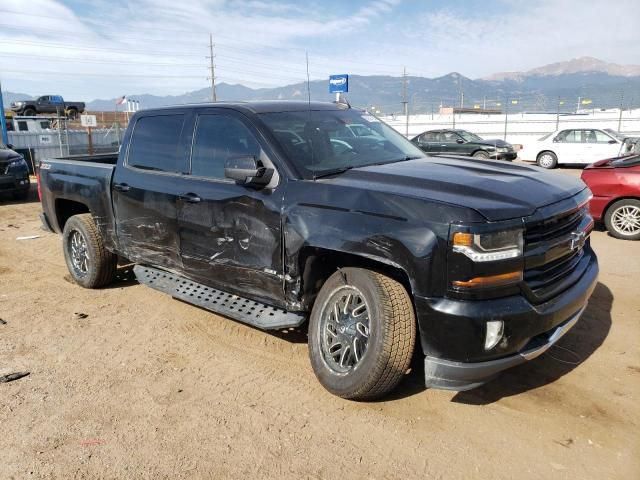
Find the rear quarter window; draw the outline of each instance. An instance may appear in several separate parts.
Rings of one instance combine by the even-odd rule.
[[[188,159],[178,154],[182,130],[185,118],[183,114],[171,114],[169,115],[145,116],[138,119],[134,127],[128,153],[127,166],[148,170],[171,173],[188,173]]]

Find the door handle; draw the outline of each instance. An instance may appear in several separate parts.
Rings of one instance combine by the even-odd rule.
[[[185,201],[189,203],[199,203],[202,199],[197,195],[193,193],[185,193],[185,194],[178,195],[180,199]]]
[[[125,192],[129,191],[131,187],[128,184],[124,183],[114,183],[113,187],[115,191]]]

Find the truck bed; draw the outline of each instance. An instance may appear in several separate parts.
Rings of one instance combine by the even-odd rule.
[[[61,160],[82,162],[93,163],[98,163],[112,165],[116,165],[118,157],[118,152],[103,153],[101,154],[87,155],[72,155],[61,157],[56,157],[50,160]]]
[[[115,249],[114,221],[111,190],[111,184],[117,158],[117,154],[103,154],[101,155],[83,155],[59,158],[46,159],[40,162],[39,180],[41,199],[44,215],[54,231],[61,233],[67,218],[73,214],[91,212],[102,235],[109,249]]]

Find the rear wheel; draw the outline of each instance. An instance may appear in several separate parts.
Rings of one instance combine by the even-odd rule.
[[[541,167],[547,169],[551,169],[556,168],[557,164],[557,156],[553,152],[547,151],[539,154],[537,158],[537,164]]]
[[[312,367],[321,384],[332,393],[344,398],[358,400],[374,399],[382,396],[394,389],[407,371],[414,349],[416,334],[415,318],[411,300],[405,288],[398,282],[382,274],[360,268],[345,268],[335,273],[325,282],[315,302],[311,315],[309,329],[309,350]]]
[[[607,230],[611,233],[611,235],[617,238],[629,240],[640,240],[640,201],[632,199],[624,199],[616,202],[608,208],[604,219]]]
[[[67,115],[69,119],[75,119],[78,117],[78,113],[77,109],[73,108],[67,110]]]
[[[86,213],[70,217],[65,225],[63,233],[63,247],[65,259],[68,269],[74,281],[85,288],[99,288],[112,282],[116,275],[117,261],[117,256],[105,248],[103,240],[91,215]]]
[[[489,154],[486,152],[481,150],[476,152],[473,155],[474,158],[481,159],[489,159]]]
[[[24,116],[34,116],[36,115],[36,111],[32,108],[26,108],[23,113]]]

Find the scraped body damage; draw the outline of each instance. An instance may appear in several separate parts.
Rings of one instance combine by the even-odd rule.
[[[338,185],[333,179],[314,181],[291,181],[287,187],[283,216],[286,278],[285,291],[289,308],[308,308],[311,299],[304,297],[305,288],[303,275],[311,257],[319,257],[321,262],[332,252],[362,259],[374,265],[387,266],[402,274],[410,283],[409,287],[416,293],[427,292],[434,294],[444,291],[445,287],[440,274],[443,266],[435,263],[443,260],[443,255],[435,255],[436,249],[447,247],[439,244],[438,238],[447,238],[450,216],[458,210],[447,205],[448,214],[443,216],[443,207],[437,203],[429,204],[422,199],[415,199],[377,191]],[[460,209],[460,220],[466,220],[469,214]]]

